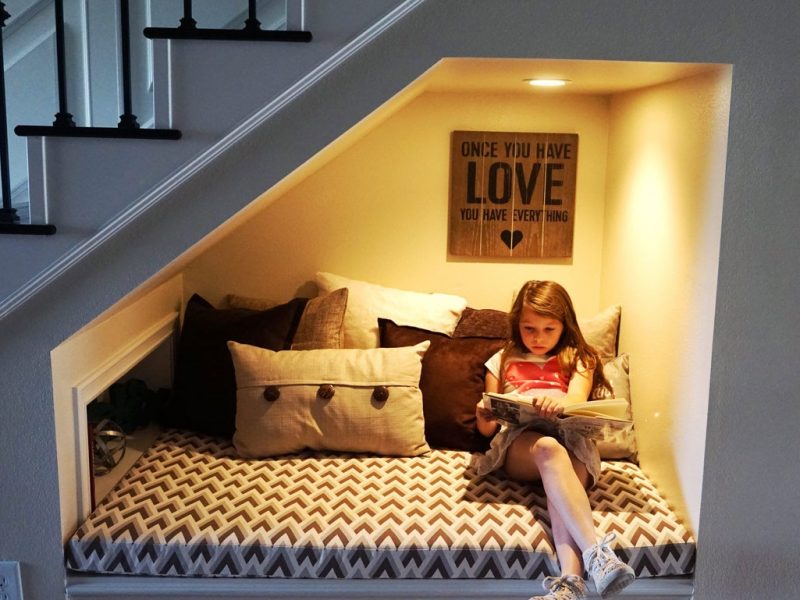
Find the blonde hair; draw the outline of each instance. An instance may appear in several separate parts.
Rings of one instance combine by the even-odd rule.
[[[508,316],[511,332],[511,336],[505,347],[501,364],[501,385],[504,377],[505,358],[512,352],[524,353],[528,352],[520,334],[520,322],[523,309],[527,308],[542,316],[556,319],[562,323],[563,331],[552,351],[558,358],[560,368],[565,377],[569,381],[580,363],[587,369],[592,370],[592,391],[589,398],[596,398],[605,390],[612,392],[612,387],[603,374],[602,363],[598,353],[583,337],[570,296],[564,288],[556,282],[531,280],[525,283],[517,295]]]

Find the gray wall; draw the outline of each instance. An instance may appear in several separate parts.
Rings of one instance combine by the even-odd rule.
[[[292,168],[442,56],[513,56],[733,63],[734,76],[703,498],[696,584],[696,598],[795,598],[800,585],[796,559],[800,444],[796,430],[800,417],[798,357],[800,277],[797,272],[800,174],[800,142],[795,129],[800,120],[798,64],[800,45],[795,30],[800,20],[800,4],[745,0],[646,2],[612,1],[530,2],[432,0],[193,179],[0,324],[0,362],[3,380],[0,402],[0,560],[21,560],[27,600],[58,598],[63,591],[62,553],[59,536],[53,416],[48,353],[60,341],[158,270]]]

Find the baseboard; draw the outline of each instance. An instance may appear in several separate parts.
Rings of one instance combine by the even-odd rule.
[[[358,580],[292,579],[247,579],[158,577],[69,575],[67,579],[67,597],[71,600],[129,600],[133,599],[186,600],[221,598],[228,600],[260,599],[279,600],[317,600],[321,598],[354,600],[359,599],[403,600],[437,598],[519,600],[541,590],[541,581],[483,579],[479,580],[456,579],[404,580],[393,579]],[[658,577],[638,580],[615,597],[627,600],[640,600],[656,598],[660,600],[691,600],[693,593],[693,581],[691,577]],[[599,597],[591,593],[590,598]]]

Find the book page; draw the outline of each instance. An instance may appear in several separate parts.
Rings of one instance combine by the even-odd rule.
[[[516,425],[529,423],[534,420],[548,420],[538,415],[532,404],[533,397],[514,394],[486,393],[482,399],[483,406],[492,412],[495,418],[508,424]],[[592,419],[619,421],[628,422],[627,416],[627,400],[620,398],[611,398],[567,405],[559,419],[567,419],[577,417]]]

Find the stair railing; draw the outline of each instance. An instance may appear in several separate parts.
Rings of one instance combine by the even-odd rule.
[[[178,129],[140,128],[136,116],[132,111],[130,53],[130,21],[129,0],[119,0],[122,80],[123,113],[116,127],[76,126],[72,121],[67,109],[65,62],[65,51],[63,41],[64,18],[63,9],[63,0],[55,0],[56,32],[62,31],[60,44],[57,36],[57,64],[59,85],[58,92],[60,109],[52,126],[26,125],[16,125],[14,132],[20,136],[45,136],[111,138],[162,140],[180,140],[181,133]]]
[[[248,16],[242,29],[199,28],[192,16],[192,0],[183,0],[184,15],[180,20],[180,25],[174,28],[156,27],[149,27],[144,29],[144,35],[150,39],[178,39],[211,40],[257,41],[308,42],[312,40],[312,32],[301,30],[263,30],[257,16],[256,0],[248,0]]]
[[[52,125],[17,125],[14,130],[17,135],[28,137],[83,137],[164,140],[179,140],[182,133],[176,129],[146,128],[140,127],[136,116],[132,111],[131,91],[130,26],[129,0],[119,0],[123,113],[116,127],[77,126],[67,106],[67,83],[63,0],[54,0],[56,43],[56,55],[58,110]],[[299,1],[287,3],[287,23],[300,22],[301,30],[263,30],[257,16],[257,0],[248,0],[247,18],[242,29],[199,28],[192,15],[193,11],[192,0],[183,0],[183,14],[179,26],[174,28],[146,27],[143,33],[148,39],[180,39],[293,42],[311,42],[312,34],[303,30],[303,3]],[[3,207],[0,210],[0,233],[51,235],[57,231],[53,224],[21,224],[16,209],[12,206],[10,187],[5,77],[4,69],[0,69],[0,174]],[[0,0],[0,65],[2,65],[2,30],[10,16],[5,9],[5,2]]]
[[[0,208],[0,233],[49,235],[55,233],[55,227],[47,224],[39,225],[22,224],[16,211],[11,202],[11,191],[9,165],[6,94],[4,61],[3,48],[3,37],[2,32],[10,15],[5,9],[5,2],[0,1],[0,188],[2,192],[2,208]]]
[[[64,27],[64,19],[63,0],[56,0],[54,5],[55,11],[56,51],[58,89],[59,112],[55,116],[54,126],[59,127],[73,127],[76,125],[73,119],[73,115],[68,112],[67,103],[66,67],[65,65],[66,57]]]

